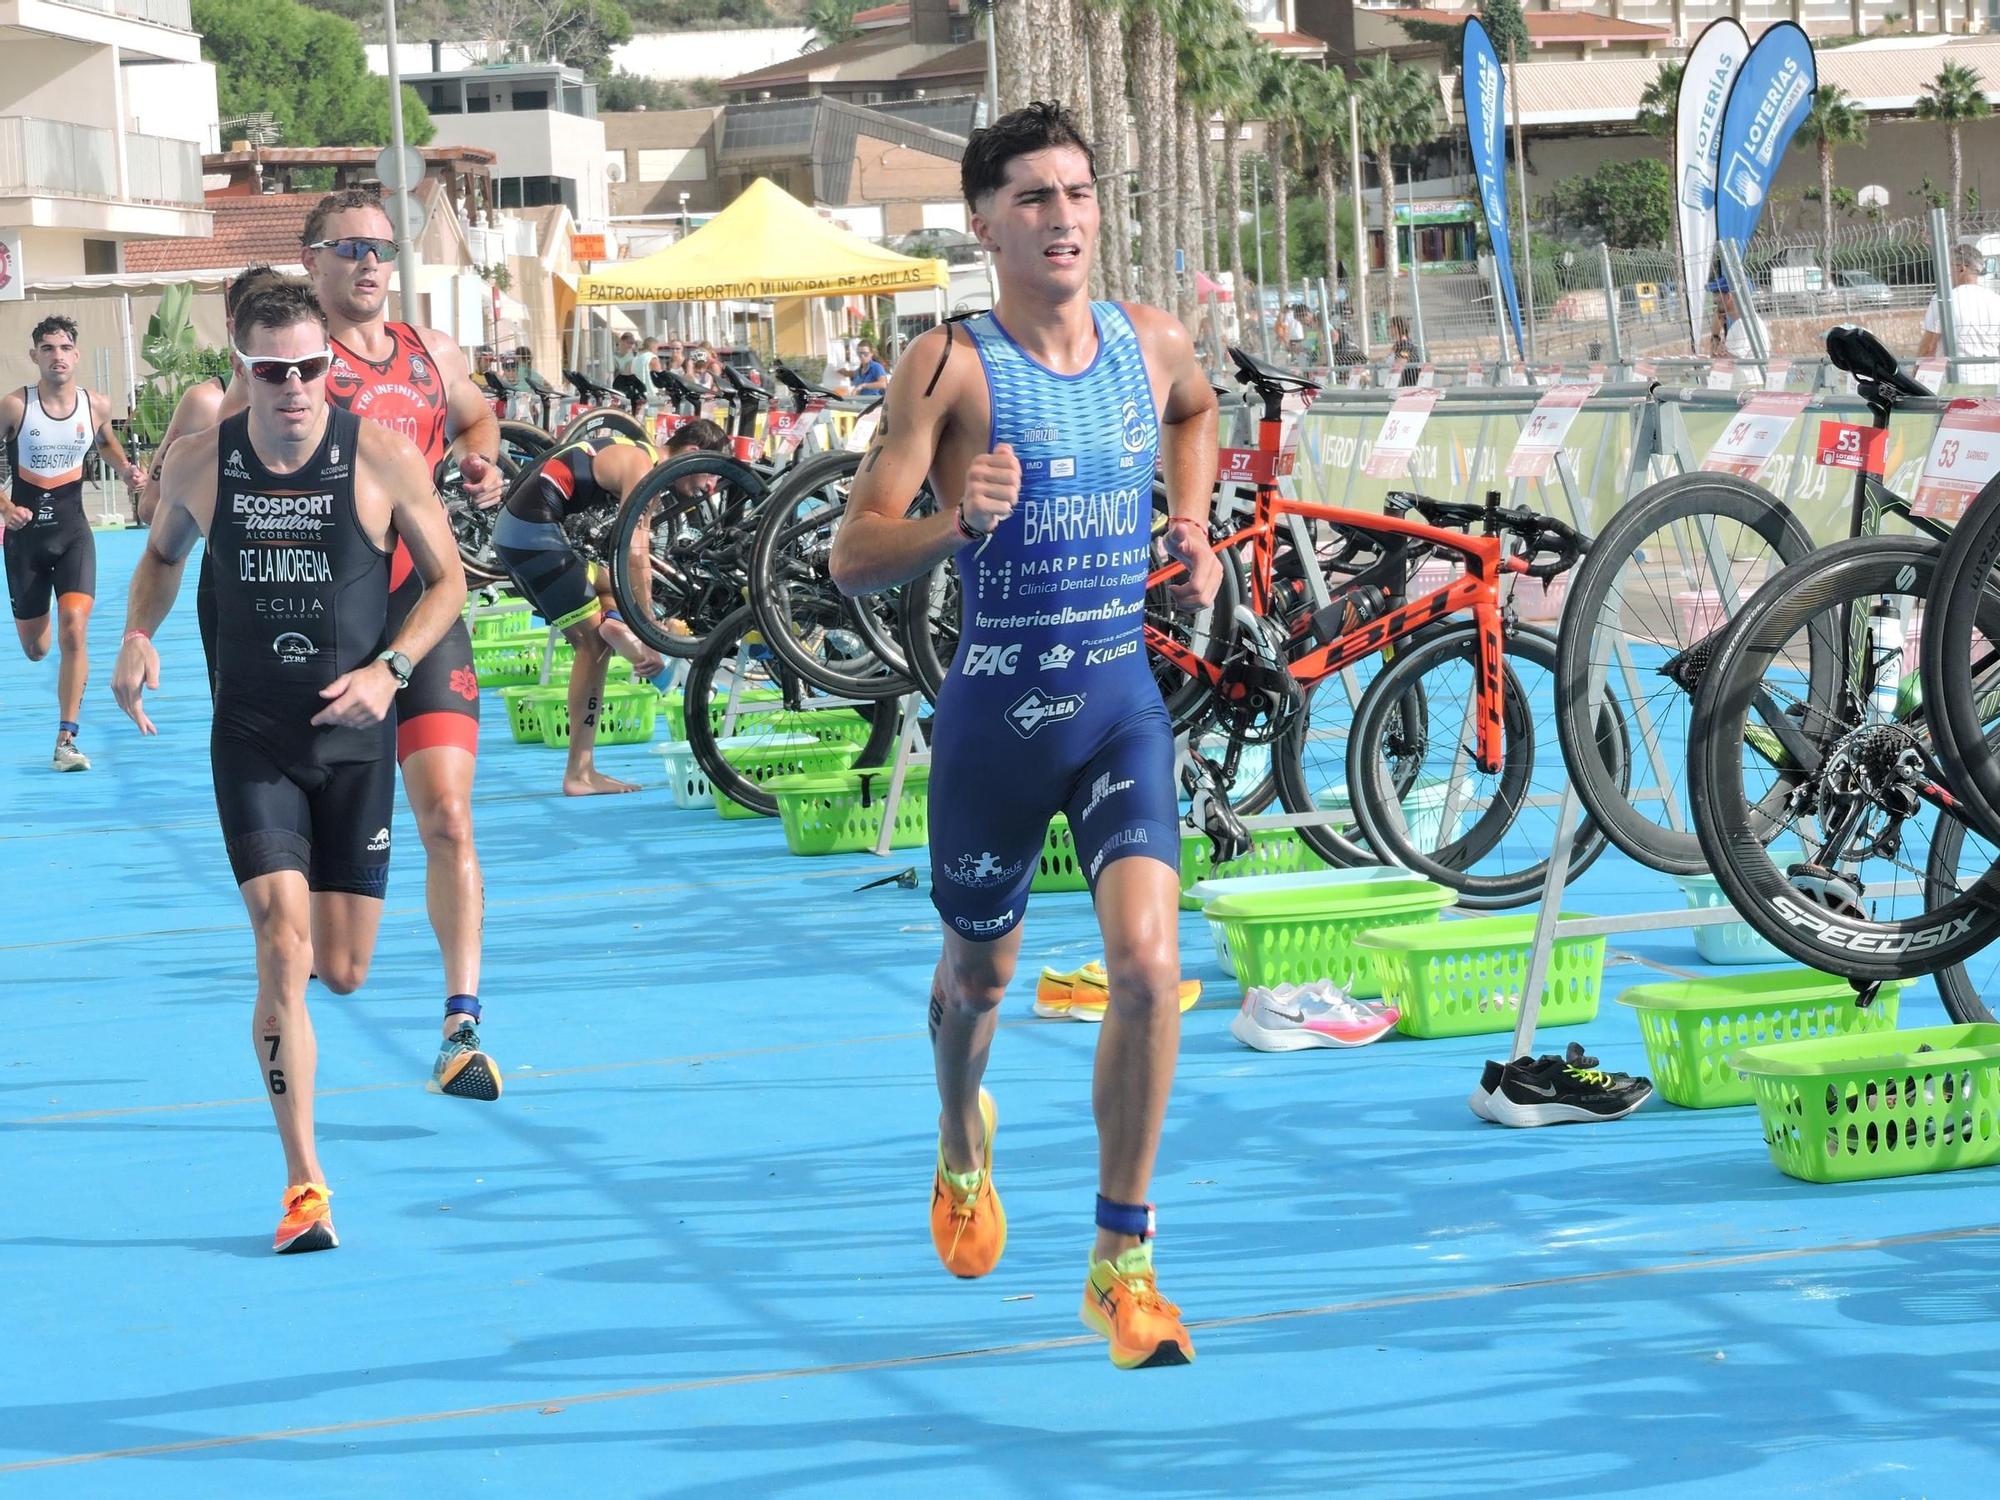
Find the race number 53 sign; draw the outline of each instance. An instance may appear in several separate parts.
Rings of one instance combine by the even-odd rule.
[[[1956,522],[2000,468],[2000,399],[1964,399],[1951,402],[1936,432],[1912,504],[1912,514]]]

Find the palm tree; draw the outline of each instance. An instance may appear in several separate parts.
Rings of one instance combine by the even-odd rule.
[[[1428,79],[1417,69],[1395,63],[1383,53],[1362,64],[1353,86],[1360,103],[1360,122],[1364,144],[1376,163],[1390,303],[1393,307],[1398,269],[1398,251],[1393,217],[1395,190],[1393,151],[1398,146],[1426,144],[1435,139],[1437,99]]]
[[[1171,45],[1165,30],[1162,0],[1135,0],[1128,20],[1127,57],[1135,117],[1151,142],[1157,142],[1161,123],[1168,118],[1168,71],[1159,66],[1163,51],[1171,59]],[[1167,282],[1165,264],[1170,258],[1165,220],[1172,179],[1170,160],[1156,147],[1138,153],[1141,280],[1137,288],[1138,300],[1165,306]]]
[[[1082,0],[1089,68],[1093,142],[1098,152],[1100,214],[1099,256],[1104,294],[1119,299],[1130,298],[1130,229],[1127,214],[1127,140],[1130,120],[1122,0]]]
[[[1290,302],[1288,222],[1291,131],[1299,113],[1303,90],[1301,79],[1307,67],[1295,59],[1273,52],[1266,56],[1259,81],[1257,109],[1266,129],[1266,156],[1269,164],[1275,229],[1276,272],[1280,291],[1279,306],[1281,310]],[[1262,288],[1258,289],[1258,308],[1261,315]]]
[[[1338,269],[1343,251],[1351,253],[1353,247],[1340,245],[1338,214],[1341,180],[1345,177],[1350,145],[1349,133],[1348,82],[1345,75],[1335,69],[1309,71],[1303,91],[1300,138],[1301,156],[1313,165],[1324,210],[1328,282],[1338,281]],[[1331,308],[1322,311],[1330,317]]]
[[[1841,146],[1864,144],[1867,132],[1867,115],[1859,103],[1838,84],[1822,84],[1815,95],[1809,112],[1798,128],[1800,136],[1817,143],[1821,202],[1823,287],[1829,291],[1835,287],[1833,257],[1833,152]]]
[[[1211,84],[1215,102],[1223,120],[1223,174],[1224,266],[1230,271],[1235,296],[1242,297],[1244,284],[1241,248],[1242,199],[1241,134],[1244,125],[1254,112],[1261,44],[1250,39],[1246,34],[1216,55]]]
[[[1985,96],[1981,76],[1964,64],[1946,63],[1918,97],[1915,112],[1919,119],[1945,124],[1950,150],[1952,234],[1955,242],[1959,231],[1959,216],[1963,207],[1963,168],[1961,132],[1963,122],[1988,117],[1992,109]]]
[[[813,33],[809,50],[824,49],[853,39],[860,34],[852,19],[860,7],[859,0],[816,0],[804,18]]]
[[[1654,77],[1642,92],[1637,123],[1650,135],[1658,139],[1668,139],[1674,134],[1679,90],[1685,67],[1685,60],[1665,60],[1660,63]]]
[[[994,27],[999,113],[1005,113],[1021,107],[1028,101],[1033,69],[1030,20],[1027,0],[994,0],[990,14],[991,23]]]

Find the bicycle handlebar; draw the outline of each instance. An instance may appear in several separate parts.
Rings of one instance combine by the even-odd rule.
[[[1520,570],[1533,579],[1547,580],[1573,568],[1589,547],[1589,538],[1561,520],[1523,507],[1501,507],[1497,502],[1497,492],[1490,492],[1485,504],[1439,500],[1408,492],[1391,492],[1385,504],[1391,514],[1404,514],[1413,509],[1434,526],[1467,529],[1482,522],[1487,533],[1505,535],[1521,544],[1520,556],[1528,560]],[[1547,561],[1534,561],[1547,554]]]

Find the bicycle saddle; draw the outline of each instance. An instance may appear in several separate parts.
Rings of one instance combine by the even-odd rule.
[[[773,367],[778,380],[795,393],[802,402],[812,399],[836,399],[836,392],[807,380],[780,362]]]
[[[599,385],[582,372],[574,370],[567,370],[564,376],[581,399],[589,401],[613,397],[614,393]]]
[[[1867,330],[1852,325],[1841,325],[1829,330],[1826,337],[1827,356],[1837,368],[1859,380],[1868,380],[1899,394],[1919,396],[1933,395],[1929,389],[1902,373],[1894,355]]]
[[[1303,390],[1316,387],[1315,383],[1301,372],[1266,362],[1240,347],[1231,346],[1228,351],[1241,379],[1250,384]]]

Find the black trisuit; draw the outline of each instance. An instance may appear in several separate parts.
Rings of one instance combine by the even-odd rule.
[[[311,889],[381,897],[386,889],[395,770],[395,714],[368,728],[315,726],[309,721],[327,705],[319,690],[381,654],[386,632],[390,554],[367,539],[356,513],[354,476],[360,419],[330,404],[322,444],[296,473],[279,476],[265,469],[249,439],[247,412],[224,419],[219,428],[216,506],[207,542],[214,573],[217,626],[216,692],[210,753],[220,822],[237,882],[288,869],[306,873]]]

